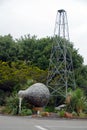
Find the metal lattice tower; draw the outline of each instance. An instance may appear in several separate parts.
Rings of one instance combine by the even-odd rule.
[[[75,88],[75,81],[73,69],[72,56],[71,52],[70,51],[69,34],[68,26],[67,15],[66,11],[62,9],[63,10],[58,10],[57,13],[55,25],[54,34],[54,41],[51,52],[50,59],[48,74],[47,81],[47,85],[50,90],[52,96],[56,96],[61,95],[66,96],[67,94],[67,90],[70,86],[70,88]]]

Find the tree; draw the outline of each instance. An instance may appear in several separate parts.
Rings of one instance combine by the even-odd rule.
[[[7,62],[6,61],[12,62],[10,61],[16,61],[17,60],[18,50],[19,52],[18,47],[18,46],[15,42],[10,34],[9,35],[1,36],[0,37],[0,60]]]

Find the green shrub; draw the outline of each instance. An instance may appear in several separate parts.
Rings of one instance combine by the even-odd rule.
[[[78,88],[74,91],[72,91],[71,96],[70,103],[66,104],[67,106],[67,111],[71,112],[74,111],[79,114],[80,113],[84,112],[84,109],[85,111],[87,107],[86,104],[87,104],[86,101],[87,100],[83,90],[79,88]]]
[[[46,108],[45,106],[45,111],[48,112],[54,112],[54,106],[47,106]]]
[[[2,90],[0,90],[0,106],[3,106],[5,103],[5,92]]]
[[[79,117],[82,118],[86,117],[86,114],[82,112],[83,113],[79,113]]]
[[[32,111],[33,110],[24,108],[21,110],[21,114],[19,114],[23,116],[32,115]]]
[[[73,110],[72,114],[75,118],[76,117],[79,115],[74,111]]]
[[[9,114],[15,115],[19,113],[18,112],[19,100],[17,94],[15,95],[13,94],[12,96],[8,97],[7,96],[6,103],[6,107],[5,112]]]
[[[58,114],[60,117],[64,117],[65,113],[65,110],[63,109],[59,111]]]

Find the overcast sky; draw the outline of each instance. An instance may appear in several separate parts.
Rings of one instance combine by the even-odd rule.
[[[36,35],[39,39],[40,38],[48,36],[53,36],[54,30],[55,21],[57,12],[57,10],[61,9],[65,9],[67,12],[67,13],[69,28],[70,41],[71,41],[74,43],[74,47],[78,49],[79,49],[79,53],[84,57],[84,64],[87,64],[87,0],[0,0],[0,35],[6,35],[10,33],[13,36],[14,40],[15,38],[19,38],[22,36],[29,34],[32,36],[32,35]]]

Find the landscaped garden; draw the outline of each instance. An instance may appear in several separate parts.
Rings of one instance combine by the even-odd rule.
[[[66,106],[59,109],[55,109],[55,107],[54,98],[50,100],[48,104],[44,106],[43,111],[36,115],[36,111],[34,110],[34,106],[31,104],[29,102],[26,98],[23,99],[21,113],[19,114],[19,102],[18,93],[20,89],[24,90],[26,89],[33,84],[39,82],[46,84],[47,77],[50,57],[51,49],[54,39],[53,37],[49,37],[38,39],[34,36],[31,37],[30,35],[14,40],[11,35],[7,35],[5,36],[0,36],[0,113],[4,114],[19,115],[24,116],[26,115],[30,116],[28,115],[43,117],[52,117],[81,118],[86,118],[87,116],[87,65],[84,65],[83,61],[84,61],[83,57],[79,54],[77,49],[74,48],[73,43],[69,44],[72,53],[73,63],[74,72],[75,74],[76,88],[74,91],[73,88],[69,88],[68,91],[67,95],[65,96],[58,95],[57,100],[58,98],[57,102],[58,106],[57,107],[63,104]]]

